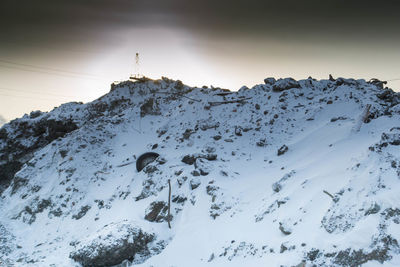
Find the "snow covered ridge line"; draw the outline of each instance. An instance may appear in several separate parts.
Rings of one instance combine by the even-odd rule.
[[[109,93],[90,103],[67,103],[47,113],[35,112],[7,124],[0,129],[0,260],[4,266],[180,266],[375,266],[380,263],[390,266],[400,266],[400,178],[400,115],[399,94],[383,86],[382,82],[338,78],[318,81],[311,78],[303,80],[266,78],[264,83],[250,89],[243,87],[237,92],[216,88],[196,88],[165,78],[158,80],[144,79],[138,82],[127,81],[114,85]],[[136,172],[136,160],[146,151],[161,156]],[[173,192],[169,198],[169,184]]]

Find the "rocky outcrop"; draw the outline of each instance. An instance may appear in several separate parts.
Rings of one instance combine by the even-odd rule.
[[[154,233],[146,232],[130,223],[126,222],[116,223],[104,226],[104,228],[98,231],[94,238],[90,237],[83,241],[70,244],[75,246],[74,250],[70,255],[71,258],[85,267],[104,267],[116,265],[128,260],[137,264],[143,262],[152,255],[159,254],[164,247],[164,241],[156,242],[156,237]]]
[[[284,78],[286,79],[281,79],[275,82],[272,87],[274,92],[282,92],[282,91],[294,88],[299,88],[300,86],[299,82],[295,80],[292,78]]]
[[[72,120],[63,120],[49,119],[45,117],[36,119],[39,115],[35,111],[31,116],[25,120],[15,120],[11,122],[7,126],[0,129],[0,193],[10,184],[16,172],[20,170],[22,166],[30,160],[33,156],[34,152],[50,143],[56,139],[62,137],[78,128],[77,124]]]

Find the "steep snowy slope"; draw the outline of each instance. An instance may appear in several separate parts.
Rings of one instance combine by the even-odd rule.
[[[68,103],[48,113],[33,112],[0,128],[0,261],[2,266],[111,266],[119,264],[139,266],[231,266],[400,266],[400,122],[400,96],[389,89],[382,89],[379,83],[353,79],[321,80],[266,79],[264,84],[234,92],[215,88],[195,88],[165,78],[141,82],[124,82],[113,86],[110,93],[89,104]],[[155,151],[161,156],[140,172],[136,172],[135,161],[143,152]],[[169,180],[171,185],[171,229],[167,226]],[[369,115],[364,124],[360,116],[370,104]]]

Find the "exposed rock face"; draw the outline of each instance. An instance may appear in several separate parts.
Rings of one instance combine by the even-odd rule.
[[[157,101],[153,98],[149,98],[140,108],[140,116],[143,117],[147,115],[159,115],[161,114],[158,105]]]
[[[77,245],[75,249],[70,255],[72,259],[78,262],[83,266],[92,267],[104,267],[116,265],[121,263],[125,260],[133,261],[135,263],[140,263],[152,255],[160,252],[163,248],[163,242],[155,243],[155,235],[152,233],[148,233],[126,222],[122,223],[108,225],[101,229],[95,237],[84,240]]]
[[[9,185],[15,174],[26,163],[33,157],[34,152],[50,143],[54,140],[62,137],[78,128],[77,124],[72,120],[59,120],[43,118],[37,120],[21,121],[13,120],[8,127],[0,128],[0,193]],[[32,113],[30,117],[36,118],[42,114]],[[26,142],[26,140],[31,140],[31,142]]]

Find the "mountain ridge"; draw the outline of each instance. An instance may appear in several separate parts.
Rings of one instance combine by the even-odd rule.
[[[109,93],[90,103],[67,103],[47,113],[37,111],[4,125],[0,130],[0,211],[0,230],[3,234],[0,260],[10,265],[27,266],[96,266],[102,262],[107,266],[130,262],[142,266],[165,266],[166,260],[172,266],[259,266],[266,263],[270,266],[293,266],[302,263],[320,266],[369,266],[377,262],[396,265],[399,261],[398,233],[400,216],[398,204],[400,156],[397,150],[400,140],[398,120],[400,113],[400,95],[376,80],[369,81],[339,78],[319,81],[311,78],[303,80],[266,78],[263,84],[233,92],[224,89],[191,87],[164,77],[160,80],[128,81],[113,85]],[[154,151],[162,155],[139,173],[134,169],[135,159],[146,151]],[[167,180],[172,183],[172,231],[167,228],[165,209],[168,198]],[[366,117],[360,118],[368,104],[370,108]],[[45,227],[47,231],[40,235],[34,234]],[[361,130],[356,126],[361,121]]]

